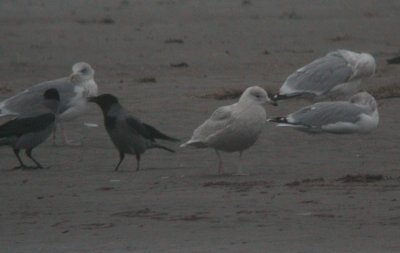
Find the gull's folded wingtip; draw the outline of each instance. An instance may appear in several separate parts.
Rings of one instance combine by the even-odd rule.
[[[201,141],[197,140],[190,140],[180,145],[181,148],[189,146],[197,148],[204,148],[209,146],[205,143]]]
[[[266,120],[267,122],[282,123],[288,123],[287,118],[285,117],[277,117],[273,118],[269,118]]]
[[[277,103],[276,97],[277,99],[277,95],[273,95],[273,96],[268,95],[268,103],[274,106],[275,106],[279,105]]]

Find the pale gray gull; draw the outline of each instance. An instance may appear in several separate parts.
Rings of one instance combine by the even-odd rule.
[[[74,119],[80,116],[86,112],[88,107],[87,97],[96,96],[98,92],[98,88],[94,78],[95,71],[93,69],[88,63],[82,62],[74,64],[72,68],[72,74],[68,77],[58,79],[44,82],[35,85],[5,100],[0,103],[0,116],[13,114],[16,115],[33,110],[41,104],[43,100],[43,92],[48,89],[52,88],[57,89],[60,95],[60,103],[57,122],[61,129],[64,139],[67,144],[74,144],[66,136],[63,129],[62,122]],[[54,131],[53,139],[53,143],[55,143],[55,133]]]
[[[280,117],[268,119],[268,121],[278,123],[277,126],[290,127],[303,131],[311,133],[320,133],[325,132],[339,134],[359,133],[364,134],[368,133],[377,128],[379,121],[379,115],[376,101],[373,96],[366,92],[361,92],[354,95],[347,101],[320,102],[303,108],[284,117]]]
[[[241,96],[238,102],[234,104],[220,107],[214,112],[208,120],[207,120],[195,130],[190,140],[180,146],[182,147],[191,146],[199,148],[211,148],[215,149],[218,159],[218,170],[219,174],[223,173],[223,165],[219,151],[232,152],[239,152],[239,167],[237,173],[239,175],[244,175],[242,165],[242,153],[256,142],[263,129],[266,117],[266,112],[263,106],[266,102],[272,103],[264,89],[257,86],[253,86],[246,89]]]
[[[361,80],[370,77],[375,73],[376,67],[375,59],[371,54],[365,53],[358,53],[347,50],[338,50],[329,53],[325,56],[318,59],[297,70],[289,76],[281,87],[278,94],[271,98],[275,101],[294,97],[302,95],[309,95],[320,100],[327,98],[333,98],[342,97],[347,99],[359,91]]]

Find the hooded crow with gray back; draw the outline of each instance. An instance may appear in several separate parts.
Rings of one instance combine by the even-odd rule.
[[[88,102],[93,102],[99,105],[103,113],[105,126],[108,133],[113,143],[118,150],[120,155],[120,159],[114,171],[117,171],[125,156],[125,154],[135,154],[137,162],[136,170],[139,170],[140,166],[140,160],[141,156],[147,149],[158,148],[166,150],[170,152],[175,152],[175,151],[156,142],[156,139],[161,139],[171,141],[179,141],[179,140],[168,136],[162,133],[153,127],[130,115],[121,105],[115,96],[108,94],[104,94],[97,96],[88,98]]]
[[[57,89],[47,89],[43,95],[44,99],[41,107],[38,107],[31,111],[24,113],[0,126],[0,146],[6,145],[11,146],[20,164],[21,165],[13,169],[36,168],[44,168],[32,155],[32,150],[46,140],[50,135],[55,126],[56,114],[58,110],[60,98]],[[29,167],[24,164],[21,159],[19,153],[21,149],[26,149],[26,154],[36,165],[36,167]]]

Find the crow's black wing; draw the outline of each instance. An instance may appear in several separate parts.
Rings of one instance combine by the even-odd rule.
[[[40,131],[46,128],[55,121],[55,115],[52,113],[47,113],[45,114],[41,114],[33,117],[19,118],[14,119],[0,126],[0,138],[12,136],[20,136],[27,133],[36,132]]]
[[[162,133],[158,130],[151,126],[147,124],[143,123],[137,119],[133,117],[128,117],[126,120],[129,126],[135,130],[138,133],[147,139],[154,141],[156,139],[161,139],[173,141],[179,141],[179,140],[166,135]]]

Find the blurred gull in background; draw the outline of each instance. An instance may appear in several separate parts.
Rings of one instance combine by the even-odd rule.
[[[89,64],[84,62],[74,63],[72,69],[72,73],[70,76],[54,80],[43,82],[33,86],[16,95],[5,100],[0,103],[0,117],[6,115],[16,115],[30,111],[41,105],[44,91],[51,88],[57,89],[60,95],[60,104],[58,114],[59,112],[57,123],[60,127],[66,144],[73,145],[81,144],[79,142],[75,142],[68,139],[64,131],[62,122],[74,119],[85,113],[87,109],[87,97],[97,95],[98,89],[96,82],[94,80],[94,74],[95,72]],[[53,144],[55,144],[56,133],[56,129],[54,127]]]
[[[20,166],[13,168],[15,169],[38,168],[44,168],[32,155],[32,150],[46,140],[50,135],[55,125],[56,117],[56,112],[57,112],[60,100],[59,94],[56,89],[48,89],[42,95],[44,98],[42,102],[42,106],[28,112],[22,113],[15,118],[5,123],[0,126],[0,146],[6,145],[12,147],[15,154],[18,159]],[[21,149],[26,149],[26,154],[36,165],[36,167],[29,167],[24,164],[21,159],[19,153]]]
[[[273,97],[275,101],[294,97],[302,95],[310,95],[318,99],[329,98],[335,98],[343,96],[346,100],[352,95],[359,91],[360,85],[362,79],[370,77],[375,73],[376,65],[374,57],[367,53],[357,53],[346,50],[338,50],[329,53],[325,56],[314,61],[299,69],[288,77],[280,89],[278,94]]]
[[[324,132],[340,134],[355,133],[368,133],[378,127],[379,117],[377,105],[376,101],[373,96],[366,92],[360,92],[353,96],[347,101],[321,102],[305,107],[285,117],[280,117],[268,119],[268,121],[278,123],[278,126],[292,127],[299,130],[311,133],[319,133]]]

